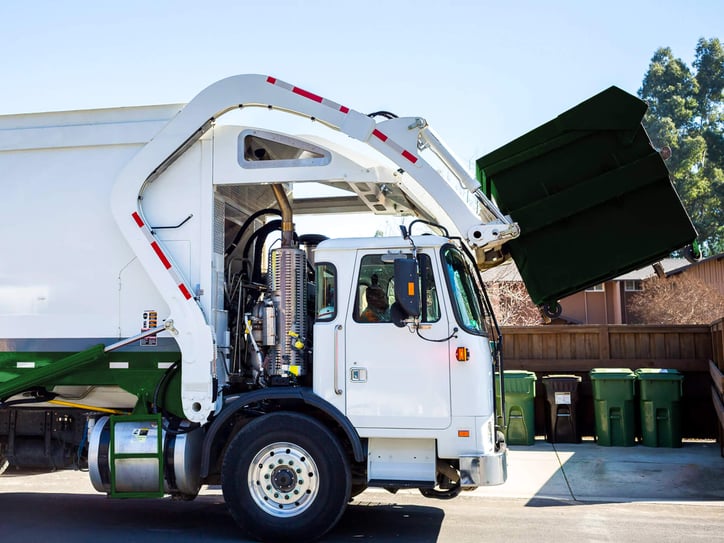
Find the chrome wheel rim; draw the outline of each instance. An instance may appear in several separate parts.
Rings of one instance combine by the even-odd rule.
[[[318,494],[318,471],[316,463],[302,447],[288,442],[276,442],[266,446],[256,454],[249,468],[248,483],[250,494],[255,503],[265,512],[276,517],[292,517],[300,514],[311,506]]]

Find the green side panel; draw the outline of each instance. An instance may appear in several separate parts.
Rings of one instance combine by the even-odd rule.
[[[130,352],[118,351],[110,353],[103,353],[104,345],[98,345],[80,353],[56,352],[0,352],[0,399],[9,397],[35,387],[43,387],[47,389],[63,385],[96,386],[117,386],[134,395],[151,397],[167,371],[167,366],[179,360],[181,354],[177,351],[168,351]],[[165,411],[179,417],[184,417],[181,399],[181,371],[175,371],[167,380],[158,401]]]
[[[55,364],[44,364],[34,368],[32,372],[24,372],[13,375],[4,371],[1,377],[5,378],[0,384],[0,399],[4,399],[37,386],[60,379],[92,363],[105,360],[104,345],[96,345],[84,351],[60,358]]]
[[[616,87],[611,87],[528,133],[476,161],[476,172],[484,192],[495,200],[500,209],[519,224],[522,235],[506,245],[519,270],[535,304],[551,303],[596,284],[655,262],[695,240],[696,232],[673,187],[663,160],[652,146],[641,122],[647,107],[644,102]]]

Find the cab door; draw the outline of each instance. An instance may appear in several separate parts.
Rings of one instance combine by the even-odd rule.
[[[439,296],[440,281],[436,279],[433,267],[436,257],[433,253],[418,255],[420,263],[421,321],[422,325],[418,335],[413,328],[395,326],[390,316],[390,307],[394,301],[394,264],[382,252],[359,251],[356,261],[356,293],[354,302],[346,315],[345,334],[345,357],[346,407],[347,415],[357,428],[400,428],[441,429],[449,426],[451,418],[450,373],[450,349],[448,341],[438,342],[432,340],[448,337],[452,331]],[[380,291],[386,303],[379,304]]]

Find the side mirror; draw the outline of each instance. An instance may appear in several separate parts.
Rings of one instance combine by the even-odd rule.
[[[417,270],[417,262],[415,259],[399,258],[394,260],[394,285],[395,303],[392,308],[393,314],[393,319],[397,324],[398,316],[400,321],[409,317],[418,317],[420,314],[420,303],[419,282]]]

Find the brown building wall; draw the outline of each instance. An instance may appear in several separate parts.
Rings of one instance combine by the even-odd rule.
[[[678,273],[692,276],[715,288],[724,296],[724,254],[716,257],[712,257],[708,259],[688,267]],[[677,275],[675,273],[670,275]]]

